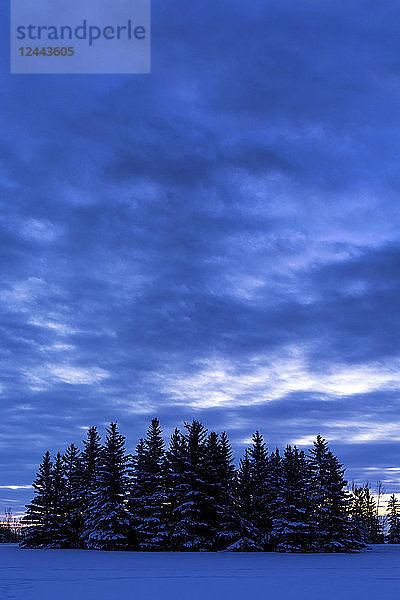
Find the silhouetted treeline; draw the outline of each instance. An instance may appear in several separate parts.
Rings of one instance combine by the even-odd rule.
[[[347,492],[343,467],[321,436],[317,436],[312,448],[306,453],[295,446],[287,446],[282,453],[277,450],[269,452],[261,434],[256,432],[238,467],[234,467],[231,446],[226,434],[209,433],[198,420],[186,424],[183,431],[175,430],[166,450],[158,419],[153,419],[145,439],[140,440],[133,456],[126,453],[124,437],[120,434],[115,423],[111,423],[103,443],[95,427],[90,428],[80,450],[72,443],[63,455],[59,453],[52,459],[49,452],[45,454],[33,485],[35,494],[24,518],[26,526],[22,546],[32,548],[81,548],[105,550],[180,551],[261,551],[306,552],[310,551],[345,552],[357,550],[371,540],[370,510],[364,491]],[[399,507],[393,503],[393,536],[398,523]]]
[[[13,516],[11,508],[5,510],[4,516],[0,523],[0,543],[15,543],[19,541],[21,537],[21,533],[19,525],[19,520]]]

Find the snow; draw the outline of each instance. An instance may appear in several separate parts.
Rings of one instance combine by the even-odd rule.
[[[156,599],[167,600],[215,600],[219,599],[242,600],[252,597],[273,600],[333,600],[376,599],[386,600],[398,597],[400,577],[400,545],[374,546],[370,550],[355,554],[289,554],[267,553],[162,553],[102,552],[79,550],[22,550],[17,545],[0,544],[0,600],[152,600]]]

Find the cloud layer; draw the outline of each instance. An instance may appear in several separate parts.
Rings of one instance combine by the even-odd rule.
[[[349,478],[386,479],[391,489],[398,489],[397,470],[400,458],[399,364],[400,350],[399,291],[400,277],[400,229],[398,160],[400,137],[398,5],[389,1],[377,12],[376,3],[357,0],[339,2],[232,2],[228,5],[207,0],[199,5],[153,1],[153,72],[151,76],[119,77],[10,76],[3,61],[0,124],[1,255],[0,330],[2,417],[0,428],[2,504],[21,507],[41,454],[80,440],[87,426],[117,419],[133,447],[152,416],[159,415],[166,430],[195,415],[212,428],[228,430],[240,454],[254,428],[262,429],[271,447],[291,442],[307,445],[318,431],[328,437],[349,468]]]

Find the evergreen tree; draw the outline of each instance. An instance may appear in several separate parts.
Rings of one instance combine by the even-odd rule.
[[[64,473],[64,485],[62,506],[64,533],[63,547],[73,548],[77,548],[81,547],[81,539],[83,523],[82,520],[82,466],[80,460],[80,453],[77,447],[72,443],[67,449],[62,458]]]
[[[208,514],[210,549],[219,550],[229,548],[241,537],[240,523],[234,500],[234,488],[235,470],[233,465],[232,450],[229,440],[225,432],[218,435],[212,431],[207,438],[205,453],[205,462],[206,466],[205,473],[206,489],[209,503]]]
[[[176,522],[178,515],[177,510],[182,500],[184,492],[184,478],[186,455],[185,439],[179,430],[175,428],[170,440],[169,448],[166,454],[165,465],[166,507],[166,517],[168,525],[169,536],[168,545],[169,549],[178,550],[178,540],[174,535]]]
[[[133,495],[131,503],[135,528],[137,548],[141,550],[162,550],[166,548],[168,541],[168,533],[166,519],[166,499],[164,469],[164,445],[161,428],[158,419],[154,418],[151,422],[145,441],[141,440],[137,448],[137,452],[134,462],[134,476]]]
[[[146,476],[145,473],[145,461],[146,445],[145,441],[142,437],[136,447],[136,452],[132,457],[131,464],[132,468],[131,477],[132,481],[131,494],[132,511],[136,514],[137,508],[137,504],[144,493]]]
[[[88,429],[87,434],[87,439],[82,442],[84,447],[80,457],[81,467],[81,483],[83,502],[85,507],[91,499],[93,495],[94,488],[96,488],[97,474],[98,476],[102,448],[101,445],[101,439],[98,433],[97,428],[93,426]]]
[[[263,549],[260,543],[261,534],[254,525],[250,522],[253,484],[251,474],[251,464],[248,451],[246,448],[244,458],[240,459],[238,471],[233,474],[232,485],[232,503],[225,508],[222,522],[217,540],[222,542],[227,551],[241,551],[245,552],[262,551]]]
[[[52,501],[50,509],[50,536],[51,540],[47,546],[49,548],[62,548],[67,546],[65,527],[65,515],[64,511],[65,507],[64,503],[65,497],[65,485],[63,460],[60,452],[58,452],[53,464],[52,477]]]
[[[231,495],[234,488],[235,468],[233,464],[233,454],[231,445],[225,430],[219,436],[219,459],[218,457],[219,464],[218,471],[221,482],[223,497],[227,494]]]
[[[87,543],[88,528],[86,523],[89,523],[91,517],[89,508],[93,502],[97,492],[99,483],[98,480],[100,465],[102,448],[101,443],[101,439],[98,433],[97,428],[93,426],[88,429],[87,434],[87,439],[83,441],[83,449],[80,457],[81,473],[80,493],[79,494],[81,502],[82,522],[82,530],[79,543],[85,547]]]
[[[210,499],[207,493],[206,480],[206,442],[207,431],[199,421],[194,420],[191,424],[185,423],[187,431],[180,446],[180,450],[182,454],[183,471],[179,475],[177,488],[174,494],[174,501],[176,505],[173,511],[172,535],[171,540],[174,548],[185,551],[207,550],[210,546],[210,532],[207,520],[210,508]]]
[[[235,488],[235,494],[242,516],[249,519],[251,515],[251,508],[253,484],[251,473],[251,465],[248,448],[245,451],[244,457],[239,460],[239,468],[236,475]]]
[[[313,514],[312,489],[309,468],[303,451],[289,445],[285,449],[283,458],[280,462],[280,487],[277,498],[278,502],[275,514],[273,536],[277,550],[286,552],[305,551],[311,549],[314,529]]]
[[[269,487],[269,458],[267,448],[262,436],[257,430],[253,436],[253,443],[249,450],[250,470],[251,485],[250,520],[260,533],[260,543],[264,549],[270,549],[271,539],[273,524],[270,506],[271,501]]]
[[[236,541],[237,537],[236,533],[238,517],[236,508],[234,495],[235,483],[235,469],[233,463],[233,454],[231,445],[226,432],[222,432],[219,436],[215,458],[216,468],[215,472],[218,479],[218,484],[215,490],[217,508],[215,530],[215,545],[216,549],[224,549],[230,546]]]
[[[129,474],[131,481],[130,493],[128,501],[128,510],[130,514],[131,521],[130,528],[130,533],[128,539],[128,545],[135,550],[139,550],[139,537],[137,533],[138,528],[142,526],[142,513],[141,509],[142,505],[142,498],[145,493],[145,440],[141,438],[136,447],[136,452],[131,458],[130,470]]]
[[[204,483],[205,501],[203,507],[203,518],[208,526],[208,530],[207,534],[208,542],[207,547],[210,549],[217,549],[216,538],[218,534],[218,527],[220,523],[225,506],[228,502],[228,491],[226,488],[226,481],[222,480],[223,472],[222,474],[223,467],[221,461],[221,450],[217,433],[211,431],[206,440],[204,450],[204,468],[203,475]]]
[[[282,458],[277,448],[275,451],[270,454],[268,467],[269,477],[268,495],[269,509],[272,521],[274,522],[278,515],[280,493],[282,482]]]
[[[387,505],[388,527],[387,541],[391,544],[400,544],[400,503],[395,494],[392,494],[389,500]]]
[[[348,495],[344,489],[347,483],[344,479],[344,468],[329,449],[325,439],[318,435],[309,455],[315,512],[314,517],[316,521],[317,530],[314,543],[314,549],[319,551],[338,552],[347,551],[358,547],[357,541],[352,534],[348,519],[349,499]]]
[[[35,495],[31,502],[27,505],[27,512],[21,521],[28,526],[24,530],[24,534],[20,544],[24,548],[43,548],[48,546],[52,541],[52,518],[53,496],[53,467],[50,454],[47,450],[44,456],[42,462],[39,467],[37,475],[32,485],[34,490]]]
[[[96,487],[87,511],[86,530],[87,547],[91,549],[106,550],[119,550],[126,549],[128,545],[130,517],[127,505],[129,491],[128,468],[127,464],[128,460],[125,449],[125,439],[118,431],[116,423],[111,423],[107,431],[107,436],[101,454],[99,469],[96,479]]]
[[[365,491],[363,487],[358,487],[353,485],[349,506],[349,515],[350,525],[353,537],[361,544],[365,544],[368,543],[368,535],[367,526],[365,518]]]

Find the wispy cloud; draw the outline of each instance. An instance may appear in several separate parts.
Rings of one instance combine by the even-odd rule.
[[[300,347],[289,347],[286,351],[278,354],[270,353],[268,357],[257,357],[237,363],[219,360],[211,361],[199,365],[199,369],[193,375],[175,376],[164,376],[164,391],[178,402],[197,408],[258,404],[282,399],[292,392],[303,392],[320,394],[331,401],[336,396],[342,397],[368,393],[379,390],[400,390],[400,369],[398,357],[383,363],[367,363],[355,366],[329,364],[323,369],[314,370],[308,360],[308,353]]]
[[[23,489],[30,489],[33,487],[30,485],[0,485],[0,489],[18,490]]]
[[[58,382],[67,383],[73,385],[92,385],[100,382],[110,376],[109,372],[97,367],[82,368],[66,364],[47,364],[26,374],[28,380],[30,384],[36,391],[50,387]]]

